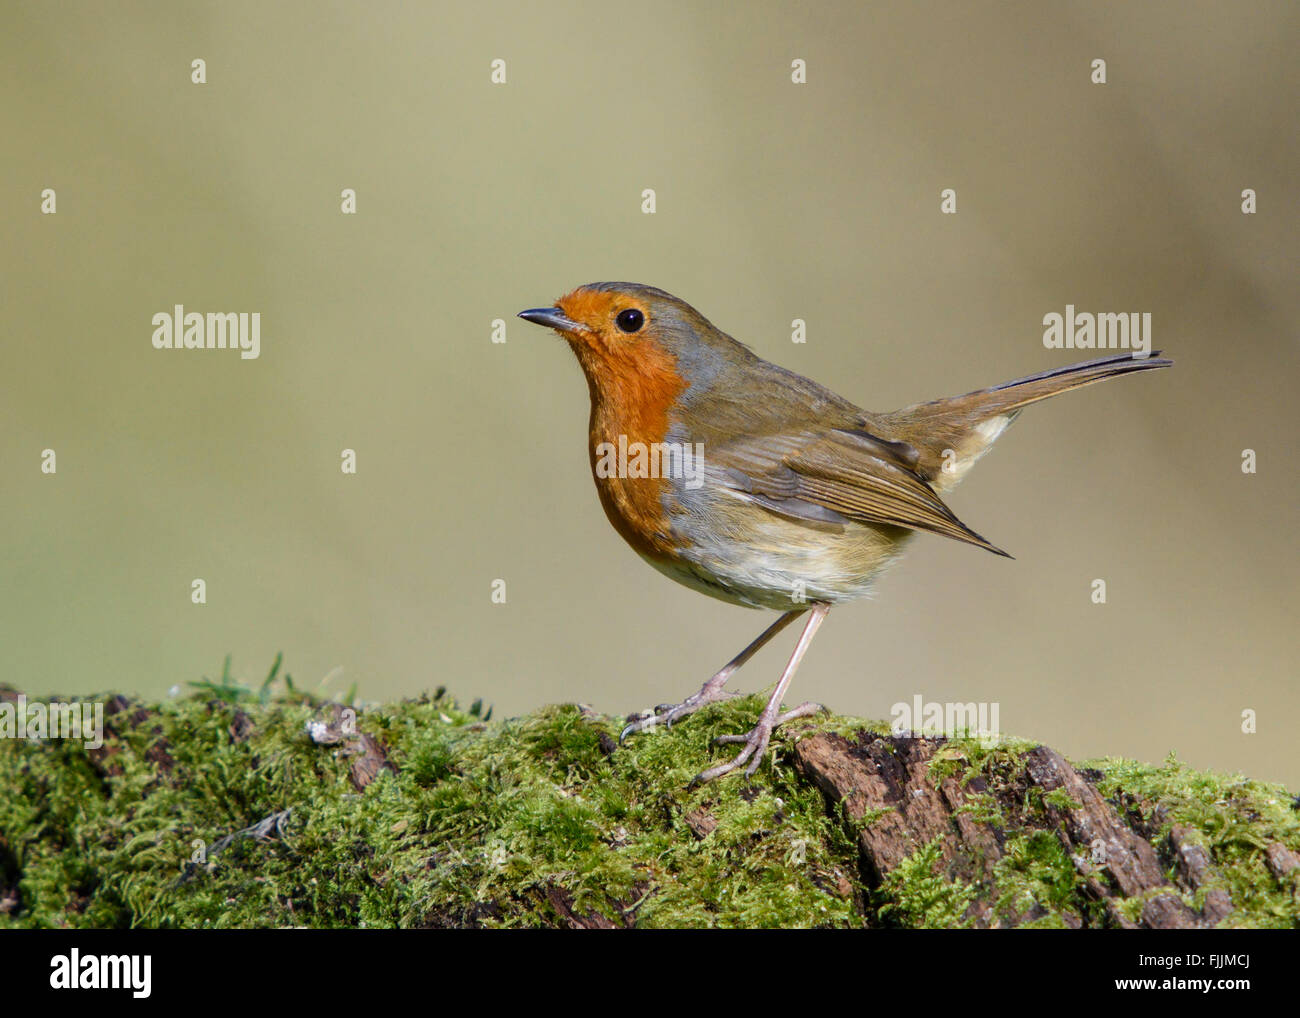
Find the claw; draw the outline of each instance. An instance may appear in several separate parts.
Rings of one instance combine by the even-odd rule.
[[[739,695],[723,689],[716,676],[699,691],[679,704],[659,704],[651,711],[644,712],[628,723],[621,733],[619,739],[620,745],[630,735],[655,728],[661,725],[668,729],[677,721],[694,713],[707,704]]]
[[[715,743],[744,743],[744,747],[732,760],[701,772],[692,780],[692,787],[723,776],[748,762],[749,764],[745,771],[747,777],[753,776],[767,750],[774,725],[771,721],[761,720],[758,724],[746,735],[724,735],[715,739]]]
[[[723,688],[729,677],[777,634],[806,611],[803,607],[785,613],[771,625],[725,666],[711,677],[698,692],[677,705],[660,704],[646,717],[629,718],[629,722],[620,735],[619,740],[620,746],[628,736],[662,724],[668,727],[709,703],[739,695]],[[819,606],[814,610],[819,616],[825,613],[825,606]]]
[[[657,722],[657,715],[652,712],[647,711],[628,716],[628,722],[621,732],[618,740],[621,745],[629,735],[639,732]]]
[[[692,788],[727,774],[748,762],[745,772],[747,778],[754,775],[769,747],[772,733],[776,727],[790,720],[826,710],[822,705],[808,701],[779,715],[770,721],[763,719],[771,715],[766,713],[749,733],[743,734],[729,734],[718,736],[713,740],[716,745],[743,744],[744,748],[732,760],[704,771],[694,777],[687,788]]]

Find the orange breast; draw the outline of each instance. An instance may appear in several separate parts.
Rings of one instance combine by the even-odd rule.
[[[666,352],[647,342],[625,352],[581,348],[576,349],[589,383],[591,398],[589,449],[593,475],[603,509],[613,526],[630,545],[640,553],[659,560],[677,558],[677,552],[669,537],[670,525],[662,501],[670,481],[662,477],[627,477],[618,469],[613,476],[600,476],[601,446],[607,443],[613,449],[616,466],[622,437],[630,450],[650,447],[665,440],[668,430],[670,409],[687,386],[677,373],[674,359]]]

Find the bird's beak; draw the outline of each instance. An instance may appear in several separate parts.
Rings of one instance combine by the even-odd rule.
[[[518,313],[519,318],[563,332],[576,332],[583,331],[583,327],[569,318],[557,307],[527,309]]]

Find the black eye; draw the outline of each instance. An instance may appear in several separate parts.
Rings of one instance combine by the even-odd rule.
[[[644,322],[644,314],[639,310],[631,308],[622,311],[617,315],[616,322],[619,328],[626,333],[634,333],[641,329]]]

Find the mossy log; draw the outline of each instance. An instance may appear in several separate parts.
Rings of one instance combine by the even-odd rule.
[[[1172,758],[1154,766],[1110,758],[1073,766],[1052,749],[1028,741],[899,736],[879,724],[833,716],[805,719],[777,732],[774,755],[756,774],[688,788],[692,775],[719,758],[714,737],[749,729],[762,706],[756,697],[714,705],[677,726],[616,744],[621,721],[578,706],[555,706],[507,721],[491,721],[477,703],[465,710],[444,693],[353,710],[294,690],[259,694],[224,681],[188,698],[150,704],[106,697],[103,746],[57,739],[0,741],[0,927],[355,927],[540,926],[563,927],[1293,927],[1300,924],[1300,820],[1294,797],[1278,785],[1193,770]]]

